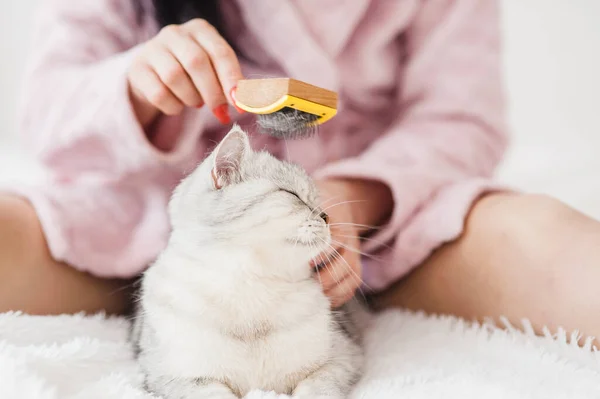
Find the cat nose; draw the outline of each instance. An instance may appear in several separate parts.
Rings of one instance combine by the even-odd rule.
[[[327,225],[329,222],[329,218],[328,214],[324,213],[326,212],[322,212],[321,211],[320,216],[324,221]]]

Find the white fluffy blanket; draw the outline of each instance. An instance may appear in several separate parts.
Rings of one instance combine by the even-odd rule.
[[[450,317],[431,317],[399,311],[390,311],[376,317],[366,336],[367,372],[353,393],[352,398],[394,399],[399,398],[503,398],[556,398],[575,399],[600,398],[600,360],[597,353],[590,350],[590,342],[580,342],[576,334],[568,335],[561,331],[553,336],[548,332],[545,337],[534,337],[529,324],[525,322],[521,331],[509,326],[509,330],[502,330],[490,325],[475,325]],[[36,317],[12,313],[0,315],[0,397],[4,399],[114,399],[153,398],[139,388],[141,379],[126,339],[128,322],[120,318],[70,316],[50,317]],[[275,394],[254,392],[247,399],[281,399]]]

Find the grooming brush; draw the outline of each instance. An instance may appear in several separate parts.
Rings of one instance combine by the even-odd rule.
[[[235,104],[239,109],[257,115],[257,122],[262,131],[276,138],[292,139],[309,137],[315,134],[319,126],[333,117],[337,112],[337,93],[290,78],[270,78],[266,79],[250,79],[238,81],[237,87],[232,93],[232,97]]]

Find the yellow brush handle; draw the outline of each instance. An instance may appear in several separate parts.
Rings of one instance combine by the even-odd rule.
[[[295,109],[311,114],[319,116],[319,117],[315,122],[315,124],[322,124],[336,115],[337,111],[335,108],[331,108],[323,105],[287,94],[269,106],[258,108],[250,107],[246,105],[236,102],[236,106],[245,111],[256,114],[270,114],[281,110],[282,108],[287,107]]]

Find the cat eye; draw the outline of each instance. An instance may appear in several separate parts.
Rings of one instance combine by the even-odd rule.
[[[298,194],[292,191],[284,189],[282,189],[280,190],[288,193],[294,196],[300,200],[302,201]]]
[[[327,213],[323,212],[321,212],[319,216],[323,219],[326,224],[329,224],[329,217]]]

